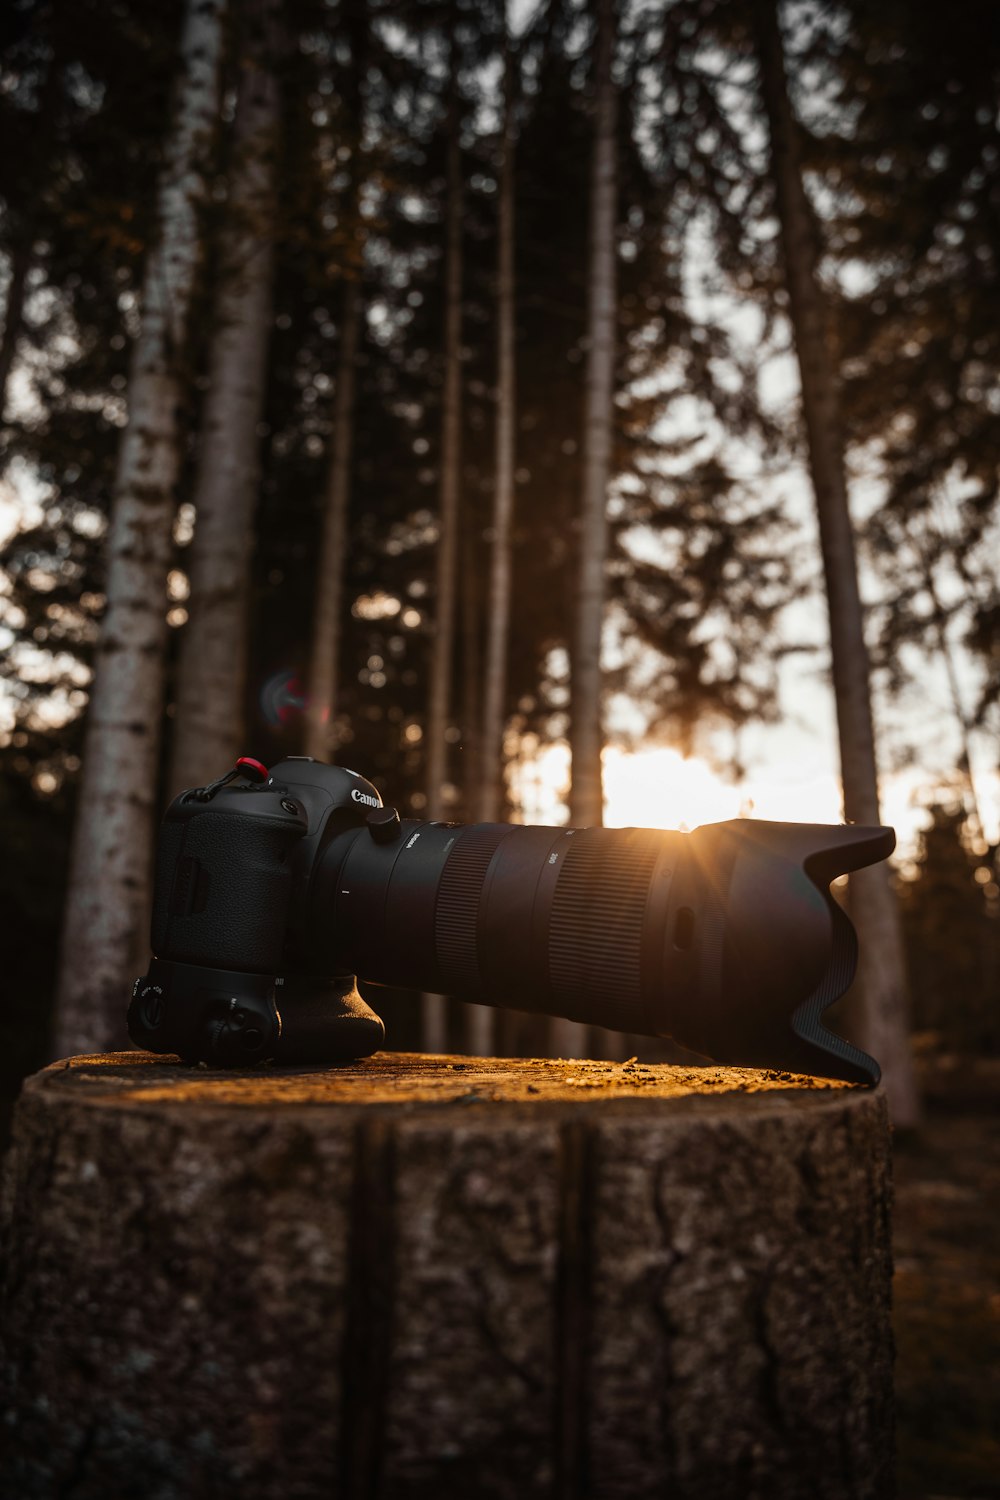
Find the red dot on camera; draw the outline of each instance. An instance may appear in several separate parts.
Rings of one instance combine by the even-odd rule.
[[[236,760],[236,769],[249,779],[258,782],[267,781],[269,774],[268,768],[260,761],[252,757],[242,756]]]

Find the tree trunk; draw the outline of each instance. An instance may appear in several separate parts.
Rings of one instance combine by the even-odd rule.
[[[500,813],[504,746],[507,668],[511,603],[511,539],[514,510],[514,475],[516,452],[515,277],[514,254],[514,160],[515,148],[513,107],[514,73],[512,40],[508,36],[506,48],[502,160],[499,175],[498,266],[497,275],[497,326],[498,348],[495,480],[491,545],[491,561],[485,670],[483,684],[483,718],[478,819],[485,822],[496,821]]]
[[[482,595],[478,553],[471,527],[472,517],[463,529],[463,559],[461,577],[463,620],[463,733],[461,748],[464,760],[464,780],[466,819],[476,821],[483,758],[480,732],[482,672],[480,638]],[[493,1007],[466,1003],[458,1008],[467,1052],[479,1056],[494,1055],[499,1019]]]
[[[612,68],[616,29],[615,0],[597,0],[594,74],[595,84],[588,309],[588,345],[582,464],[583,484],[579,541],[577,597],[571,663],[571,760],[570,823],[575,826],[597,826],[603,823],[602,751],[603,744],[601,654],[604,615],[607,542],[607,503],[613,448],[615,377],[617,169],[617,97]],[[586,1045],[586,1029],[572,1022],[555,1021],[551,1030],[554,1049],[565,1056],[580,1055]]]
[[[344,284],[340,340],[331,441],[332,445],[324,503],[319,562],[313,612],[313,635],[307,698],[306,753],[321,761],[334,758],[336,747],[335,722],[342,622],[344,571],[350,498],[357,359],[364,302],[359,279],[352,276]]]
[[[452,124],[448,150],[448,191],[446,235],[444,363],[445,367],[442,412],[439,536],[437,550],[435,619],[427,732],[427,781],[428,817],[439,818],[447,811],[444,790],[447,774],[447,731],[450,716],[455,628],[456,583],[460,472],[462,294],[462,227],[463,197],[457,117]]]
[[[795,122],[788,95],[776,0],[756,0],[755,17],[763,94],[770,132],[773,182],[784,257],[789,306],[799,366],[811,477],[816,499],[830,626],[832,669],[838,723],[845,817],[848,822],[877,825],[880,820],[869,673],[852,525],[849,510],[837,378],[828,338],[828,315],[818,276],[814,227],[802,179]],[[887,865],[881,864],[851,875],[849,900],[860,941],[859,980],[864,1001],[866,1034],[862,1044],[880,1061],[895,1122],[903,1127],[917,1122],[918,1100],[908,1034],[908,997],[900,919]]]
[[[497,295],[497,330],[498,350],[495,477],[490,552],[490,579],[487,618],[486,658],[482,690],[483,700],[482,731],[480,735],[477,820],[495,823],[500,816],[503,779],[507,665],[509,646],[516,439],[515,292],[514,241],[514,48],[508,33],[505,50],[502,156],[499,175]],[[484,1056],[494,1051],[494,1035],[503,1023],[488,1007],[469,1006],[467,1024],[469,1051]]]
[[[462,557],[460,583],[462,615],[462,738],[460,743],[462,758],[463,817],[465,821],[477,821],[480,788],[483,670],[481,645],[483,600],[478,521],[471,511],[466,514],[462,528]]]
[[[36,245],[35,223],[50,185],[53,166],[51,158],[53,147],[65,130],[62,92],[64,73],[70,46],[70,32],[54,8],[43,14],[43,23],[49,30],[51,52],[37,102],[37,126],[32,144],[35,184],[21,213],[21,223],[15,234],[5,303],[3,333],[0,342],[0,428],[4,423],[9,381],[24,328],[24,312],[28,278],[34,264]]]
[[[28,272],[32,263],[32,245],[29,238],[18,241],[12,253],[5,303],[3,333],[0,342],[0,426],[4,423],[8,384],[23,326],[23,314]]]
[[[449,123],[445,267],[444,378],[440,466],[439,531],[437,552],[435,616],[426,738],[427,751],[426,772],[427,817],[436,820],[448,815],[445,789],[448,767],[448,745],[446,734],[450,718],[455,632],[456,578],[461,450],[461,358],[463,275],[462,244],[463,190],[457,95],[456,39],[452,37],[452,98]],[[442,996],[423,996],[423,1044],[427,1050],[437,1052],[446,1049],[446,1008]]]
[[[148,904],[154,803],[160,745],[166,635],[166,576],[170,562],[176,479],[179,465],[178,408],[192,294],[201,251],[200,209],[206,193],[205,162],[218,113],[224,0],[191,0],[183,31],[179,90],[159,193],[156,243],[148,256],[143,285],[141,330],[133,353],[129,385],[129,421],[120,448],[107,551],[107,607],[97,648],[87,721],[81,789],[72,850],[56,1008],[57,1047],[62,1051],[93,1050],[124,1038],[124,1015],[133,967],[141,947]]]
[[[2,1217],[5,1246],[2,1493],[23,1500],[181,1500],[242,1494],[253,1500],[471,1496],[488,1500],[749,1500],[881,1500],[892,1493],[892,1388],[889,1139],[884,1099],[877,1093],[750,1071],[526,1062],[488,1063],[387,1054],[345,1069],[223,1075],[134,1054],[72,1062],[31,1079],[17,1111]]]
[[[243,746],[251,547],[259,473],[257,429],[263,407],[267,353],[272,315],[273,245],[279,94],[273,68],[276,45],[275,0],[247,0],[243,13],[244,34],[225,227],[222,236],[214,334],[209,359],[209,379],[194,496],[196,527],[191,551],[189,620],[181,642],[171,780],[172,793],[204,784],[229,769]]]
[[[971,750],[974,725],[965,708],[955,654],[947,632],[948,615],[937,589],[933,559],[924,536],[910,532],[910,540],[917,557],[932,607],[932,620],[938,647],[944,666],[960,741],[959,768],[965,780],[968,798],[967,813],[973,825],[974,836],[985,842],[986,838],[977,790]]]
[[[365,118],[365,80],[369,47],[369,0],[353,0],[342,8],[341,30],[351,50],[351,80],[344,102],[351,131],[349,177],[345,193],[349,247],[345,257],[335,394],[333,402],[329,461],[323,498],[320,548],[313,605],[312,637],[307,695],[305,753],[321,761],[334,760],[338,743],[336,720],[343,619],[344,582],[350,505],[356,396],[356,371],[364,324],[363,280],[366,236],[361,210]]]
[[[588,306],[588,345],[582,467],[583,483],[579,542],[578,585],[572,659],[572,782],[570,800],[570,823],[580,826],[598,826],[603,820],[601,753],[603,747],[601,657],[607,546],[607,500],[613,450],[616,313],[617,128],[617,98],[612,69],[615,35],[615,0],[597,0],[597,30],[595,42],[595,84]]]

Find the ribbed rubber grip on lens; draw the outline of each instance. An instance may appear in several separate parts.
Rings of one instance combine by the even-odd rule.
[[[507,824],[470,825],[459,834],[441,873],[435,910],[435,951],[446,993],[460,994],[478,991],[481,984],[477,954],[477,925],[482,889],[494,852],[511,830]]]
[[[640,965],[642,932],[649,889],[660,848],[657,834],[640,840],[631,831],[590,829],[576,834],[571,841],[555,890],[551,913],[549,952],[550,981],[555,998],[572,1014],[589,1000],[615,997],[622,1007],[640,1005]]]

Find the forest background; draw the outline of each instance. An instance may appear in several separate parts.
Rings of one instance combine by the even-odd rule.
[[[405,815],[601,821],[601,754],[667,747],[744,794],[748,762],[797,722],[787,754],[835,766],[838,723],[847,816],[871,820],[863,765],[850,789],[850,713],[871,695],[883,786],[905,769],[919,806],[893,876],[910,980],[888,977],[890,1027],[937,1051],[996,1052],[1000,936],[997,848],[1000,651],[997,490],[1000,449],[1000,168],[998,16],[989,0],[953,8],[695,0],[658,4],[540,0],[538,6],[378,0],[17,1],[0,22],[2,520],[0,766],[6,1090],[47,1055],[57,993],[62,1052],[118,1042],[128,978],[142,968],[155,815],[174,789],[212,779],[244,748],[268,760],[305,750],[361,769]],[[463,1014],[414,997],[386,996],[393,1046],[462,1044]],[[541,1051],[547,1038],[512,1015],[471,1039],[501,1050]],[[853,527],[831,543],[830,518],[850,494]],[[855,542],[865,609],[849,627]],[[563,1053],[589,1040],[556,1032]],[[824,751],[800,731],[815,718]],[[645,823],[670,821],[653,800]],[[551,768],[572,760],[570,787]]]

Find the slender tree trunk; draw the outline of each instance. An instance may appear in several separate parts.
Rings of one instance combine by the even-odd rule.
[[[463,803],[465,820],[474,821],[479,817],[478,807],[482,759],[481,750],[481,736],[483,669],[481,642],[482,620],[482,584],[476,518],[471,513],[466,516],[462,531],[462,555],[460,585],[462,613],[462,734]]]
[[[342,625],[344,570],[351,483],[357,359],[363,308],[360,280],[352,277],[344,285],[330,456],[323,508],[323,521],[314,605],[312,646],[307,698],[306,753],[320,761],[333,758],[336,748],[335,720]]]
[[[366,64],[369,50],[369,0],[348,0],[340,20],[352,54],[351,85],[345,101],[352,132],[349,182],[345,194],[349,219],[350,248],[344,270],[336,380],[331,427],[331,446],[322,506],[322,528],[313,609],[312,636],[307,694],[305,753],[319,760],[333,760],[337,749],[336,719],[343,619],[344,578],[350,505],[356,396],[356,370],[364,323],[363,278],[366,234],[361,212]]]
[[[79,808],[74,832],[56,1008],[56,1046],[62,1054],[98,1050],[125,1041],[124,1012],[148,903],[154,801],[160,745],[166,634],[166,587],[179,457],[178,408],[192,294],[201,252],[200,208],[206,192],[205,163],[219,108],[219,80],[225,0],[190,0],[182,38],[179,93],[159,190],[157,236],[144,272],[141,330],[133,354],[129,386],[129,421],[121,443],[107,550],[107,606],[97,650],[88,713]]]
[[[516,445],[514,206],[513,48],[508,38],[506,54],[503,142],[499,184],[497,303],[498,364],[497,381],[495,484],[492,521],[491,560],[485,671],[483,685],[483,719],[478,818],[482,821],[496,821],[500,811],[511,600],[511,539],[514,510],[514,477]]]
[[[485,671],[483,678],[483,715],[479,750],[478,821],[493,822],[499,818],[504,764],[504,736],[511,601],[511,542],[514,508],[514,477],[516,442],[515,289],[514,246],[514,51],[508,34],[505,53],[503,140],[499,179],[497,293],[497,328],[498,350],[495,477],[493,504]],[[488,1007],[469,1007],[467,1028],[471,1053],[488,1056],[494,1049],[495,1018]]]
[[[14,239],[5,303],[3,333],[0,339],[0,427],[4,422],[9,381],[24,327],[24,313],[28,278],[35,260],[36,236],[34,231],[37,215],[51,176],[53,147],[64,130],[63,99],[61,92],[69,42],[69,32],[66,24],[58,24],[58,13],[53,7],[46,18],[51,31],[51,53],[38,101],[37,126],[32,146],[36,182],[24,208],[20,225]]]
[[[12,253],[4,312],[3,334],[0,340],[0,425],[4,422],[8,383],[23,326],[23,315],[28,273],[32,263],[32,245],[29,238],[18,241]]]
[[[611,472],[614,422],[616,303],[617,135],[617,96],[612,71],[616,27],[615,0],[596,0],[595,85],[588,304],[588,348],[583,443],[583,483],[579,543],[578,578],[572,659],[570,824],[593,827],[603,822],[602,751],[603,746],[601,648],[604,616],[607,541],[607,498]],[[552,1022],[552,1045],[561,1055],[578,1056],[586,1049],[586,1027],[562,1019]]]
[[[427,732],[427,783],[428,815],[436,819],[446,811],[444,788],[447,776],[447,730],[450,714],[455,631],[456,573],[459,509],[461,403],[462,269],[462,224],[463,198],[457,121],[453,126],[448,151],[448,184],[445,313],[445,369],[442,414],[441,463],[436,581],[436,605]]]
[[[482,696],[482,656],[480,645],[482,590],[476,543],[470,517],[463,530],[461,585],[463,620],[463,722],[462,751],[464,762],[465,815],[468,821],[495,821],[496,813],[484,818],[478,808],[484,761],[493,758],[488,748],[484,751],[481,732]],[[492,1007],[468,1004],[462,1007],[462,1023],[467,1052],[474,1056],[489,1056],[494,1053],[498,1016]]]
[[[972,762],[971,747],[973,724],[965,708],[954,651],[947,632],[948,617],[937,588],[932,557],[924,537],[910,532],[910,540],[917,557],[932,606],[932,617],[938,646],[944,666],[961,746],[959,767],[966,781],[968,800],[967,810],[973,820],[975,837],[985,840],[985,834]]]
[[[279,119],[279,90],[272,68],[276,45],[275,0],[247,0],[226,223],[222,236],[215,330],[209,358],[209,378],[194,494],[196,528],[191,550],[189,619],[181,644],[171,782],[173,792],[204,784],[228,769],[243,746],[250,562],[259,473],[257,428],[263,406],[267,353],[272,313],[276,154]]]
[[[772,170],[785,266],[790,313],[799,367],[811,476],[816,499],[830,625],[833,680],[838,722],[845,819],[862,824],[879,824],[880,818],[869,673],[852,525],[849,511],[837,375],[828,340],[828,315],[818,277],[814,227],[802,179],[795,122],[788,93],[776,0],[756,0],[755,17],[764,102],[770,130]],[[908,996],[900,919],[888,867],[883,864],[850,876],[850,905],[861,943],[859,978],[864,999],[866,1045],[881,1063],[896,1125],[913,1125],[918,1117],[918,1100],[908,1034]]]
[[[576,611],[573,637],[570,822],[578,826],[594,826],[603,823],[601,753],[603,748],[601,658],[607,546],[607,499],[613,449],[616,309],[617,97],[611,70],[616,28],[615,0],[597,0],[597,31],[595,43],[595,85],[588,310],[588,348],[583,443],[583,475]]]
[[[440,465],[439,530],[436,577],[436,613],[432,653],[427,731],[426,793],[428,818],[439,819],[446,814],[447,738],[451,704],[456,608],[456,572],[459,517],[461,410],[461,354],[463,275],[462,241],[463,190],[455,75],[456,64],[453,58],[452,100],[449,123],[445,271],[444,379]],[[446,1008],[442,996],[423,996],[423,1045],[427,1051],[446,1050]]]

